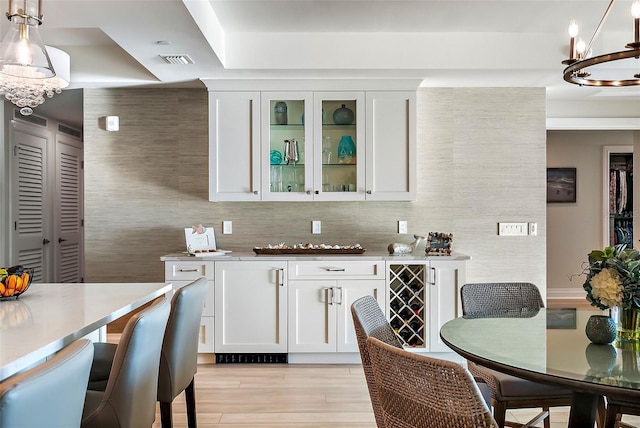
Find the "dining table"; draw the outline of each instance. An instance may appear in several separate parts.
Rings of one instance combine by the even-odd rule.
[[[603,311],[593,308],[543,308],[538,310],[505,311],[501,313],[467,314],[449,321],[441,327],[440,336],[445,344],[455,352],[472,362],[514,376],[533,381],[561,387],[573,391],[568,427],[594,427],[598,400],[603,396],[628,401],[640,402],[640,342],[616,340],[609,344],[592,344],[585,333],[586,323],[592,315],[602,315]]]
[[[0,381],[40,362],[76,340],[96,331],[112,321],[171,291],[173,285],[164,283],[33,283],[20,297],[0,300]]]

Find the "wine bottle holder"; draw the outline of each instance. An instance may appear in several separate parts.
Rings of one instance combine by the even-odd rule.
[[[425,309],[426,283],[426,272],[425,265],[407,265],[403,264],[395,265],[391,264],[390,269],[390,324],[405,347],[425,347],[426,339]]]

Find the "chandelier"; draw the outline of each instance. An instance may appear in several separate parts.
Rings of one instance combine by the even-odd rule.
[[[564,81],[582,86],[596,86],[615,87],[640,85],[640,65],[638,68],[639,72],[621,79],[595,78],[586,70],[590,67],[609,62],[633,58],[640,59],[640,0],[633,1],[631,12],[633,20],[633,41],[624,45],[628,50],[592,56],[592,46],[600,31],[615,1],[611,0],[593,35],[587,45],[583,39],[578,38],[578,26],[574,20],[570,21],[569,29],[570,43],[569,52],[569,58],[561,62],[567,65],[563,73]]]
[[[9,0],[9,10],[6,15],[12,25],[0,44],[0,93],[5,93],[5,98],[20,108],[20,112],[24,115],[30,115],[34,108],[44,103],[45,95],[49,98],[60,93],[62,89],[68,86],[69,82],[56,74],[46,47],[43,43],[38,31],[38,26],[42,24],[41,4],[42,0]],[[62,52],[54,49],[56,56]]]

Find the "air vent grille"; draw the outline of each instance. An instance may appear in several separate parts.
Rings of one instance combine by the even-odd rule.
[[[22,115],[18,109],[14,109],[14,119],[15,119],[30,123],[40,126],[45,127],[47,127],[47,119],[39,116],[33,115]]]
[[[80,139],[82,138],[82,131],[69,127],[65,125],[59,124],[58,127],[58,132],[66,134],[77,138]]]
[[[181,65],[194,64],[194,61],[187,55],[181,54],[179,55],[160,55],[161,58],[166,62],[170,64]]]
[[[257,353],[226,353],[222,354],[216,353],[216,363],[221,364],[247,364],[260,363],[286,364],[288,361],[288,354],[284,353],[269,353],[263,354]]]

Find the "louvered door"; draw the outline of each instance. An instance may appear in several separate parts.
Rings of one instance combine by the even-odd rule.
[[[50,270],[51,262],[48,250],[51,238],[49,217],[51,196],[47,197],[46,187],[47,179],[47,138],[43,136],[23,130],[14,123],[12,130],[13,160],[11,165],[12,177],[12,189],[13,253],[12,259],[17,263],[34,269],[34,282],[48,281],[50,277]]]
[[[55,278],[56,282],[83,282],[83,234],[82,220],[83,216],[82,207],[83,177],[82,167],[83,153],[81,149],[59,142],[56,146],[56,196],[56,226],[55,243],[56,271]]]

